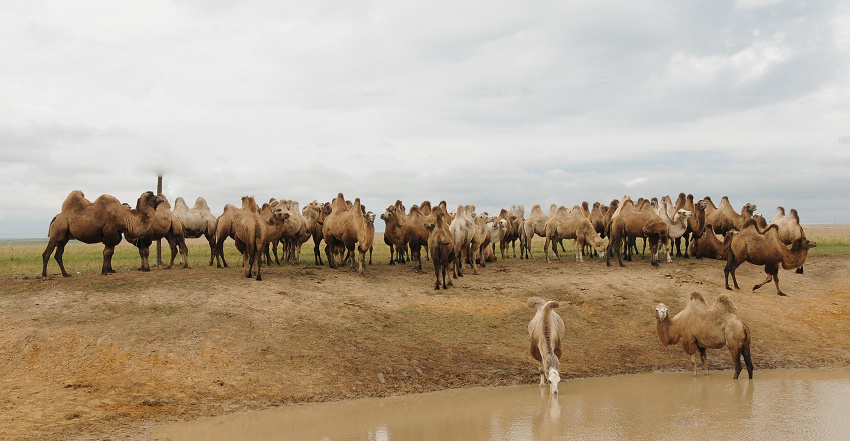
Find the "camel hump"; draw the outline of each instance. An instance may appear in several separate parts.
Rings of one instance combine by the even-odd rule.
[[[793,218],[798,224],[799,222],[799,217],[798,213],[796,209],[792,208],[789,212],[789,216]]]
[[[66,198],[62,205],[62,212],[85,206],[91,204],[85,197],[82,191],[78,190],[73,190]]]
[[[737,316],[738,311],[731,299],[727,294],[722,294],[717,298],[715,306],[723,310],[728,313],[736,314]]]
[[[690,300],[693,301],[700,301],[704,303],[705,301],[704,297],[698,292],[692,292],[690,295]]]
[[[556,301],[548,301],[543,307],[544,314],[546,312],[547,312],[552,309],[559,308],[559,303]]]
[[[528,299],[527,303],[530,308],[538,308],[538,309],[547,303],[542,298],[538,297],[535,296]]]

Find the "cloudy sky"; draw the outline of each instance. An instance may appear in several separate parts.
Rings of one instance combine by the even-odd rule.
[[[67,1],[10,0],[0,5],[0,238],[46,237],[49,222],[71,190],[81,189],[91,201],[106,192],[132,204],[143,191],[155,189],[157,173],[164,175],[166,197],[206,198],[215,215],[244,195],[324,202],[341,192],[378,213],[398,198],[407,204],[444,200],[451,206],[469,203],[491,213],[514,204],[568,205],[609,200],[628,194],[635,198],[690,193],[719,200],[727,194],[736,210],[749,201],[770,219],[778,205],[799,210],[803,223],[850,223],[850,5],[845,1],[750,0],[728,1],[354,1],[231,1],[227,0]]]

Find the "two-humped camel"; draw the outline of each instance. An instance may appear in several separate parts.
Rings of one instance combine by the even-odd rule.
[[[321,203],[315,200],[303,207],[302,214],[306,220],[308,230],[313,240],[314,254],[314,260],[316,265],[324,265],[321,257],[320,244],[323,239],[323,226],[324,220],[330,213],[332,209],[329,202]]]
[[[157,207],[150,228],[141,235],[136,235],[131,232],[124,232],[125,240],[138,248],[141,261],[140,271],[150,271],[149,255],[150,247],[154,240],[166,239],[171,252],[170,262],[165,268],[170,269],[175,261],[178,249],[183,261],[183,268],[189,268],[188,257],[188,249],[185,242],[182,224],[178,218],[172,213],[170,205],[164,195],[158,194],[162,201]]]
[[[231,204],[226,204],[221,215],[216,219],[215,228],[215,241],[216,239],[215,256],[216,264],[217,268],[228,267],[223,250],[224,241],[229,237],[235,240],[236,231],[235,222],[241,213],[241,209]]]
[[[70,277],[64,266],[63,260],[64,248],[69,240],[75,239],[87,244],[104,243],[102,271],[101,275],[107,275],[114,272],[111,262],[115,247],[122,241],[122,234],[129,233],[134,236],[144,236],[150,229],[155,217],[157,206],[164,202],[164,199],[149,191],[142,194],[139,198],[135,209],[128,209],[114,196],[103,194],[93,202],[88,201],[80,190],[74,190],[66,198],[62,205],[61,212],[54,217],[49,226],[48,243],[42,255],[43,259],[42,277],[47,277],[47,267],[51,254],[56,250],[55,259],[64,277]]]
[[[495,221],[496,217],[490,215],[485,211],[474,216],[473,221],[473,238],[470,246],[471,252],[470,258],[482,267],[486,267],[486,263],[483,257],[490,246],[491,236],[491,229],[488,224]]]
[[[561,346],[561,340],[565,332],[564,320],[552,309],[560,307],[557,301],[546,301],[539,297],[532,297],[527,300],[528,307],[536,309],[536,313],[529,323],[528,330],[531,341],[530,351],[533,358],[539,362],[538,366],[540,382],[540,386],[549,384],[550,394],[558,395],[558,385],[561,380],[559,369],[559,361],[562,355]]]
[[[242,207],[239,215],[233,223],[235,234],[234,238],[237,250],[243,255],[243,275],[247,278],[255,277],[257,281],[261,281],[261,264],[266,237],[267,224],[260,214],[260,209],[253,196],[243,196],[242,201]]]
[[[209,265],[212,266],[215,254],[215,248],[216,244],[215,235],[215,226],[216,218],[212,213],[205,199],[202,196],[197,198],[193,207],[190,210],[182,197],[176,198],[172,212],[182,224],[184,234],[184,238],[196,238],[205,237],[209,243],[210,251],[210,256]]]
[[[298,202],[293,200],[280,200],[275,209],[284,213],[288,213],[287,220],[283,227],[279,241],[282,245],[283,258],[289,263],[300,263],[300,256],[302,245],[311,238],[312,234],[308,226],[308,222],[300,209]],[[276,251],[277,243],[272,241],[272,245]]]
[[[738,234],[738,230],[731,230],[726,233],[722,242],[718,238],[715,234],[711,223],[704,226],[703,232],[700,236],[698,241],[695,241],[692,247],[695,253],[695,257],[699,259],[706,258],[721,260],[727,260],[729,253],[729,247],[734,236]]]
[[[521,204],[517,206],[512,206],[508,209],[502,208],[496,218],[496,222],[502,219],[508,220],[508,231],[499,243],[503,260],[508,257],[508,246],[511,247],[513,258],[517,258],[515,246],[516,241],[521,238],[522,226],[525,220],[524,215],[525,210]],[[495,243],[493,248],[495,249]]]
[[[770,222],[770,224],[776,224],[779,228],[779,235],[780,239],[784,244],[789,245],[791,244],[797,239],[806,235],[800,223],[799,216],[797,210],[792,208],[786,216],[784,207],[778,206],[774,217]],[[803,274],[804,271],[802,266],[795,271],[799,274]]]
[[[448,221],[449,217],[442,208],[438,206],[433,208],[432,212],[423,223],[423,227],[429,232],[428,245],[430,255],[434,265],[435,277],[435,290],[439,290],[441,285],[443,289],[453,285],[452,278],[447,276],[448,269],[451,264],[453,277],[457,277],[456,252],[454,238],[450,230]]]
[[[815,242],[809,240],[804,236],[793,241],[790,249],[779,239],[779,226],[771,225],[763,233],[759,231],[754,221],[749,221],[732,240],[729,247],[729,253],[726,266],[724,270],[726,289],[731,290],[728,281],[731,272],[734,288],[739,289],[736,279],[735,271],[742,263],[747,262],[757,265],[764,265],[764,270],[767,275],[765,281],[752,287],[754,291],[772,280],[776,286],[777,294],[781,296],[785,295],[779,288],[778,270],[780,265],[787,270],[799,268],[804,264],[809,249],[818,246]]]
[[[549,264],[549,243],[553,244],[553,251],[557,260],[561,261],[557,246],[563,239],[573,239],[575,243],[577,261],[583,261],[583,251],[585,244],[591,244],[600,255],[605,252],[604,240],[599,235],[583,212],[580,206],[575,205],[571,211],[561,205],[545,224],[545,234],[544,253]]]
[[[544,214],[540,205],[536,203],[532,208],[529,217],[525,219],[522,224],[520,244],[521,250],[521,258],[529,258],[534,259],[531,244],[535,235],[546,238],[546,232],[545,228],[546,224],[556,212],[558,208],[557,204],[550,204],[550,209],[548,214]]]
[[[385,223],[384,242],[390,247],[390,259],[389,264],[402,263],[406,263],[407,247],[407,240],[405,236],[405,226],[400,215],[398,213],[395,205],[390,205],[380,217]]]
[[[360,275],[364,275],[363,266],[366,252],[372,247],[372,241],[368,236],[364,210],[358,197],[349,209],[343,196],[340,192],[332,203],[332,211],[325,219],[323,226],[323,234],[326,245],[326,255],[329,267],[337,268],[342,264],[336,260],[335,250],[346,250],[351,256],[351,270],[356,272]],[[359,259],[354,254],[356,246]]]
[[[687,305],[683,310],[671,318],[667,306],[662,302],[655,307],[656,329],[659,341],[663,347],[680,343],[683,350],[692,358],[694,376],[697,375],[698,368],[695,353],[699,352],[705,375],[708,375],[706,356],[706,349],[717,349],[725,347],[730,351],[735,366],[734,379],[738,378],[742,368],[740,360],[743,356],[750,380],[754,374],[750,353],[751,338],[748,326],[740,318],[737,309],[727,295],[723,294],[718,297],[714,306],[709,309],[701,293],[693,292]]]
[[[606,254],[606,265],[610,267],[610,259],[613,254],[617,254],[619,265],[624,267],[622,255],[623,246],[626,245],[627,259],[630,259],[631,248],[629,238],[645,237],[649,239],[651,255],[651,266],[659,267],[657,256],[658,245],[668,234],[667,227],[663,220],[653,211],[648,203],[642,204],[641,208],[636,207],[628,196],[624,196],[623,200],[619,204],[618,210],[612,216],[609,231],[609,242]]]
[[[462,276],[463,262],[470,262],[470,252],[471,246],[474,236],[474,223],[473,216],[475,209],[475,205],[459,205],[454,214],[454,218],[449,227],[455,241],[457,269],[458,276]],[[471,263],[473,270],[473,274],[479,274],[477,263],[473,260]]]
[[[275,264],[280,264],[277,251],[277,242],[282,238],[285,226],[290,216],[277,200],[270,200],[269,204],[265,202],[260,210],[260,215],[266,225],[266,232],[263,247],[263,253],[265,257],[265,265],[271,265],[271,257],[270,250],[273,251]]]
[[[426,216],[422,214],[417,205],[413,205],[410,209],[407,219],[403,225],[403,230],[405,235],[404,240],[409,245],[410,255],[410,260],[413,262],[415,271],[422,271],[421,251],[424,246],[427,250],[428,244],[429,232],[424,226],[426,220]],[[451,218],[447,218],[447,222],[451,222]],[[394,212],[398,215],[398,209]],[[427,217],[433,216],[433,213]]]
[[[674,242],[681,239],[688,230],[688,219],[695,214],[691,211],[680,209],[670,214],[671,210],[676,208],[668,205],[670,200],[669,196],[665,196],[659,203],[658,215],[663,220],[667,227],[668,231],[667,237],[663,239],[663,244],[666,251],[666,259],[668,263],[672,262],[671,253],[672,246]],[[681,256],[681,252],[677,255]]]
[[[705,223],[713,225],[716,233],[722,235],[732,229],[740,230],[746,222],[750,219],[757,208],[755,204],[747,203],[742,207],[740,214],[736,212],[731,205],[727,196],[723,196],[719,207],[715,207],[709,196],[703,199],[706,203],[706,214]]]

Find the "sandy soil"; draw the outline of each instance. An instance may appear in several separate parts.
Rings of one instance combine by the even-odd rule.
[[[562,262],[502,260],[456,281],[448,291],[433,291],[433,268],[425,261],[424,272],[416,272],[410,264],[389,266],[384,260],[368,267],[366,277],[305,263],[265,268],[263,282],[241,278],[241,268],[207,268],[204,255],[196,257],[190,270],[156,268],[150,273],[123,270],[111,276],[90,275],[62,278],[53,262],[48,280],[33,276],[4,276],[0,282],[0,439],[146,439],[149,428],[175,421],[292,404],[411,393],[463,387],[536,383],[536,365],[528,353],[527,324],[534,312],[524,304],[531,295],[564,301],[559,312],[568,325],[561,370],[566,379],[650,371],[689,370],[690,361],[678,347],[661,348],[655,335],[654,306],[663,301],[678,313],[690,291],[701,291],[711,303],[724,290],[722,261],[675,260],[656,269],[640,260],[609,269],[599,260],[578,263],[571,256]],[[781,286],[789,297],[777,297],[772,284],[751,293],[751,287],[765,278],[761,268],[746,264],[737,271],[742,289],[731,295],[752,331],[755,380],[760,369],[816,367],[850,369],[850,255],[810,256],[803,275],[781,271]],[[712,375],[732,377],[730,356],[725,350],[708,351]],[[820,233],[850,236],[848,229],[831,226]]]

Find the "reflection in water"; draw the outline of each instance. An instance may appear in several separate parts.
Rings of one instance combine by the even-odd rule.
[[[690,373],[647,374],[565,381],[561,385],[561,394],[555,397],[536,385],[495,388],[479,388],[376,399],[302,405],[176,424],[156,429],[149,436],[154,440],[360,440],[377,441],[462,439],[467,440],[549,440],[642,439],[663,440],[696,439],[847,439],[850,435],[850,422],[846,421],[844,411],[850,403],[850,371],[793,370],[787,371],[761,370],[754,380],[732,380],[730,371],[713,372],[710,376],[693,377]]]

